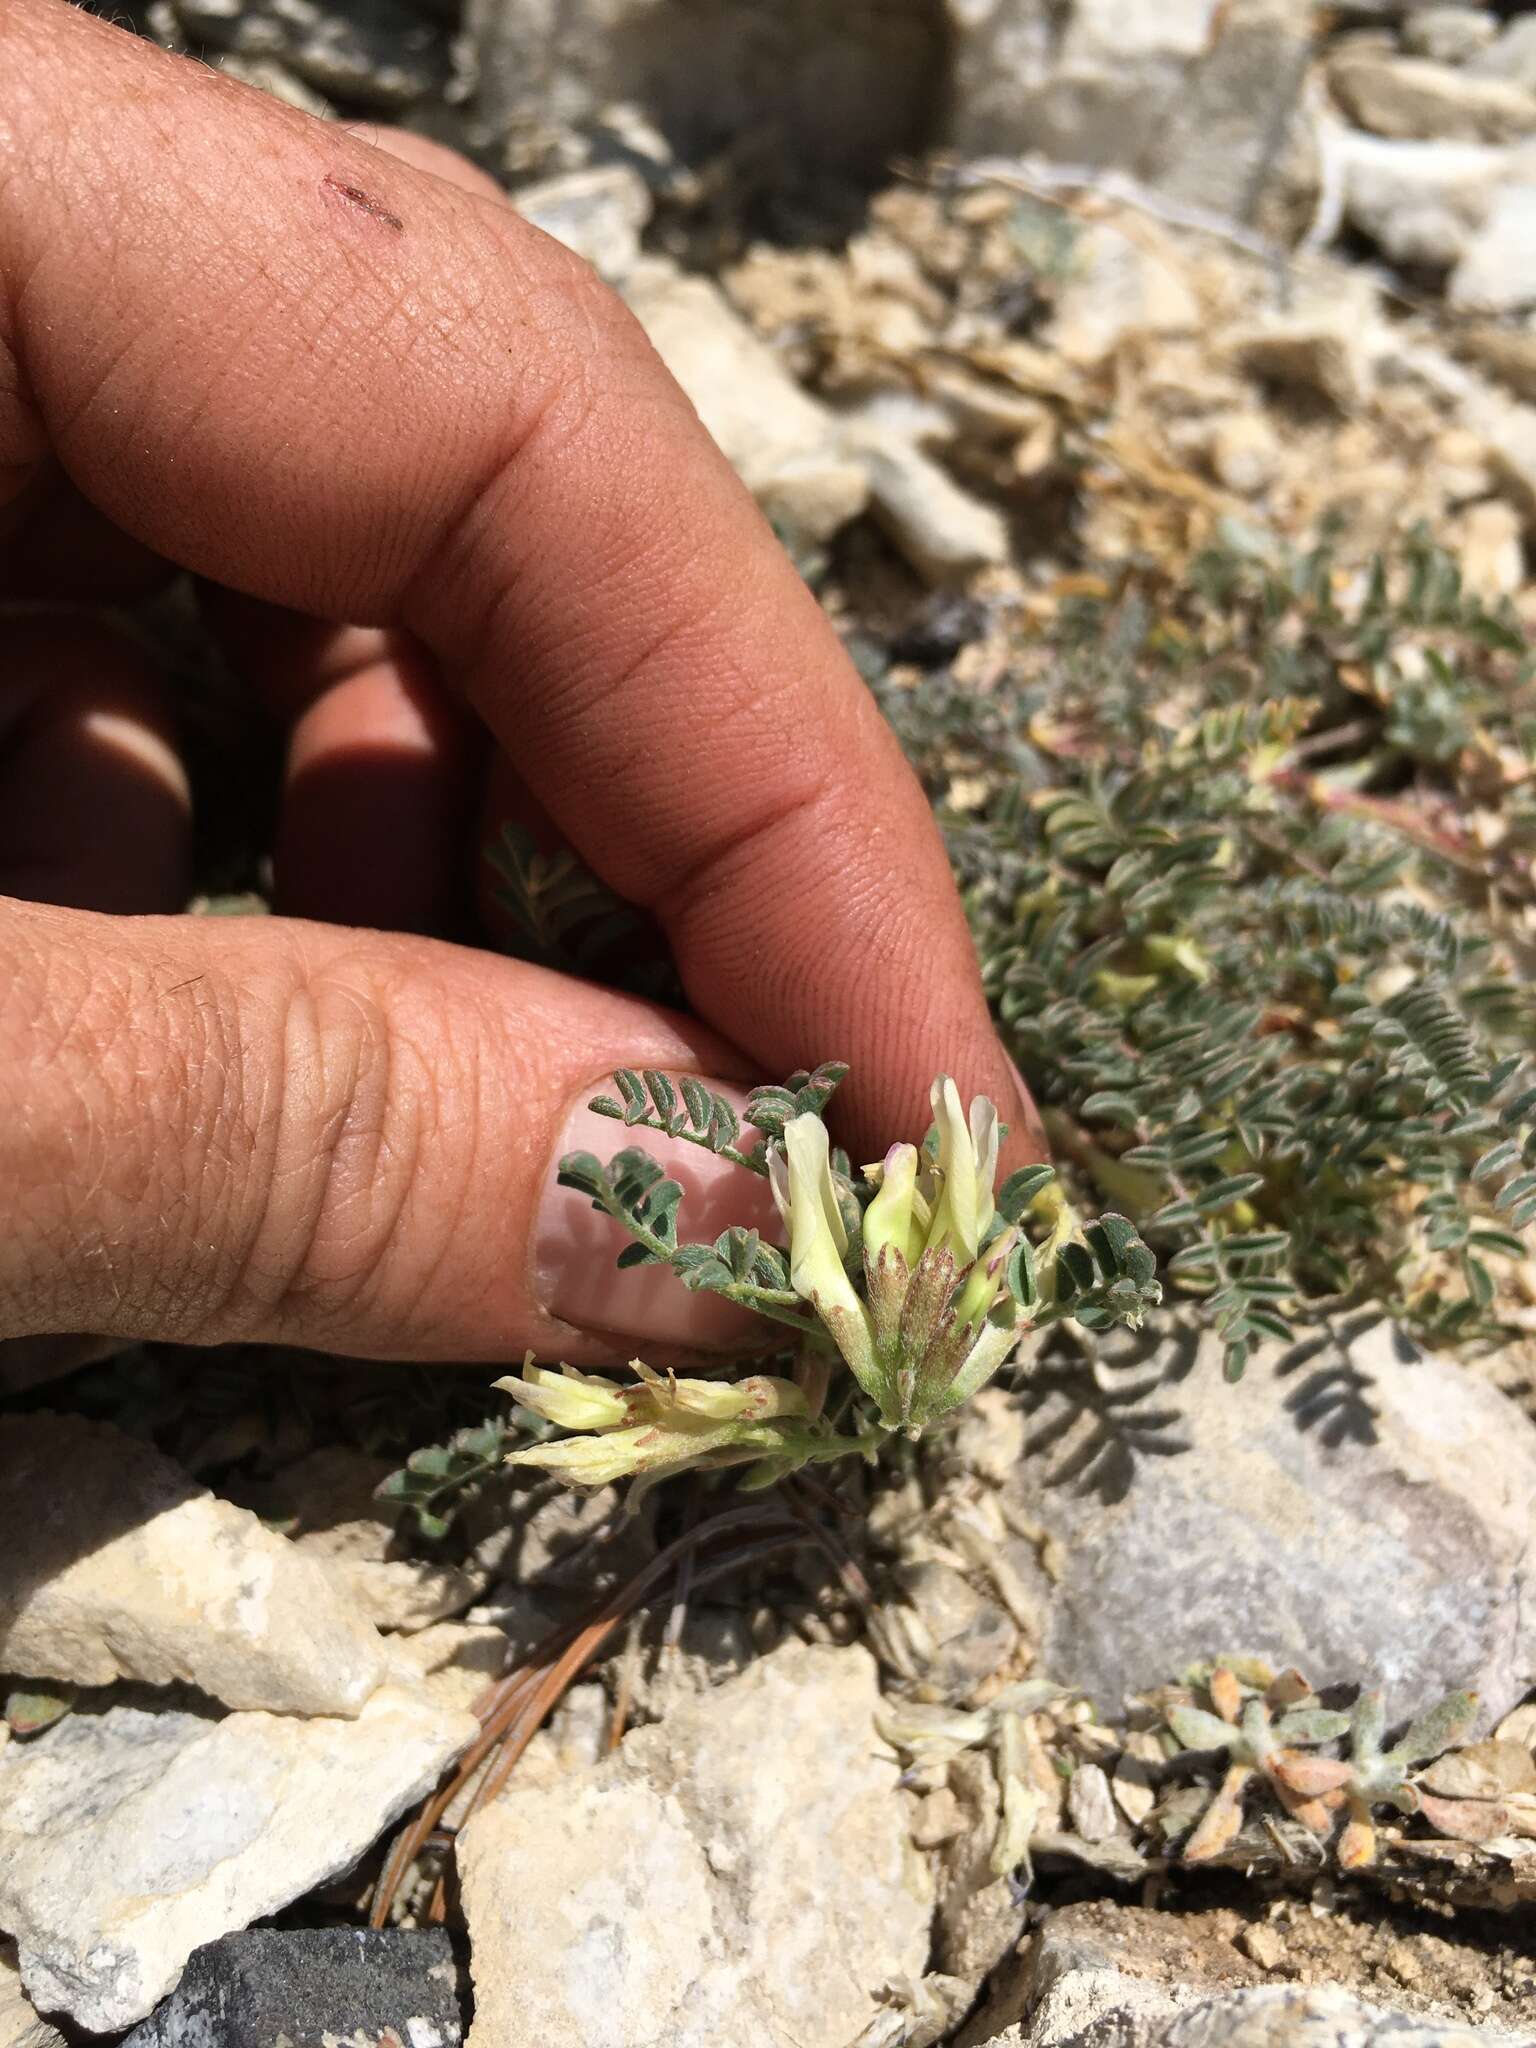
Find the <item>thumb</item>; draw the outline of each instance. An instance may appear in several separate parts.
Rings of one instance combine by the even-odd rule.
[[[708,1032],[660,1008],[509,960],[416,938],[270,919],[115,918],[0,899],[0,1337],[80,1330],[189,1343],[272,1340],[371,1357],[501,1360],[529,1347],[596,1364],[652,1343],[664,1353],[749,1339],[762,1326],[719,1299],[687,1292],[662,1268],[615,1269],[624,1236],[577,1192],[555,1186],[555,1160],[566,1150],[619,1151],[628,1135],[583,1107],[621,1064],[750,1083],[739,1056]],[[684,1234],[711,1239],[731,1222],[769,1226],[765,1184],[682,1141],[646,1138],[684,1189]]]

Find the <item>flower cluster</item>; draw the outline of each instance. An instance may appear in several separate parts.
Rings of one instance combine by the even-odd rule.
[[[831,1168],[827,1128],[818,1116],[801,1114],[784,1126],[784,1150],[770,1155],[771,1186],[790,1234],[791,1283],[831,1332],[848,1367],[876,1407],[883,1427],[914,1434],[976,1392],[999,1369],[1017,1340],[1017,1299],[1007,1286],[1008,1261],[1022,1240],[1016,1223],[993,1232],[1000,1128],[994,1104],[978,1096],[966,1118],[955,1083],[947,1075],[935,1081],[931,1097],[938,1137],[937,1161],[925,1164],[912,1144],[896,1144],[866,1177],[877,1189],[862,1219],[862,1297],[847,1269],[850,1241]]]
[[[520,1375],[495,1382],[531,1415],[572,1433],[565,1437],[514,1451],[507,1462],[550,1470],[571,1485],[589,1489],[634,1476],[654,1481],[691,1467],[718,1466],[787,1455],[799,1462],[809,1405],[805,1393],[790,1380],[762,1375],[729,1382],[657,1373],[639,1358],[630,1362],[638,1383],[629,1386],[564,1365],[558,1372],[534,1364],[530,1353]]]
[[[682,1185],[635,1145],[604,1164],[590,1153],[566,1155],[559,1176],[623,1226],[632,1239],[619,1264],[667,1264],[686,1287],[709,1289],[769,1320],[795,1349],[790,1378],[680,1379],[633,1360],[634,1384],[526,1363],[522,1376],[499,1382],[531,1417],[569,1433],[516,1451],[511,1462],[547,1470],[580,1487],[634,1477],[642,1488],[682,1470],[745,1464],[744,1486],[768,1485],[804,1464],[875,1452],[896,1431],[914,1439],[991,1380],[1025,1332],[1070,1314],[1089,1327],[1138,1319],[1159,1296],[1155,1258],[1122,1216],[1080,1225],[1045,1165],[1023,1169],[995,1188],[1002,1132],[994,1105],[978,1096],[966,1114],[954,1081],[941,1075],[931,1091],[935,1127],[924,1148],[900,1143],[859,1177],[832,1151],[823,1112],[845,1069],[832,1063],[750,1096],[744,1114],[763,1136],[743,1149],[735,1109],[693,1081],[676,1088],[663,1074],[618,1074],[618,1094],[594,1099],[597,1112],[704,1147],[747,1171],[766,1174],[786,1229],[789,1255],[745,1228],[727,1229],[711,1245],[678,1239]],[[1027,1211],[1047,1227],[1037,1247],[1022,1230]],[[835,1388],[830,1370],[840,1355],[854,1381]]]

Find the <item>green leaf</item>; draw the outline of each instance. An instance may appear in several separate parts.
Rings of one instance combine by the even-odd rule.
[[[1169,1708],[1166,1720],[1183,1749],[1190,1751],[1229,1750],[1240,1740],[1239,1730],[1212,1713],[1193,1706],[1179,1705]]]
[[[664,1124],[670,1126],[677,1115],[678,1105],[677,1095],[669,1078],[658,1070],[645,1070],[643,1077],[645,1085],[659,1117]]]
[[[1477,1695],[1467,1691],[1456,1691],[1446,1696],[1432,1708],[1414,1719],[1400,1741],[1392,1747],[1390,1754],[1405,1763],[1414,1764],[1431,1760],[1458,1743],[1472,1725],[1477,1711]]]
[[[423,1447],[411,1453],[407,1459],[405,1470],[422,1478],[438,1479],[446,1477],[452,1470],[454,1461],[451,1449],[445,1445],[434,1445]]]
[[[1007,1177],[998,1192],[996,1199],[997,1212],[1007,1224],[1017,1223],[1035,1198],[1055,1177],[1055,1169],[1048,1165],[1034,1165],[1019,1169]]]
[[[1059,1248],[1056,1261],[1057,1293],[1059,1298],[1065,1300],[1075,1293],[1087,1293],[1093,1289],[1097,1281],[1095,1262],[1085,1246],[1069,1241]]]
[[[1084,1119],[1092,1121],[1107,1121],[1130,1127],[1135,1125],[1139,1117],[1138,1105],[1129,1097],[1113,1091],[1100,1091],[1089,1096],[1081,1106],[1080,1114]]]
[[[713,1096],[696,1077],[680,1076],[679,1085],[690,1123],[697,1132],[708,1132],[713,1109]]]
[[[1258,1173],[1230,1175],[1210,1184],[1198,1192],[1195,1198],[1196,1207],[1202,1215],[1215,1213],[1228,1207],[1256,1192],[1265,1185],[1265,1176]]]
[[[1181,1227],[1196,1224],[1200,1219],[1200,1212],[1192,1201],[1181,1198],[1158,1210],[1148,1221],[1148,1227],[1166,1228]]]
[[[1021,1238],[1010,1255],[1005,1270],[1007,1284],[1014,1299],[1020,1306],[1027,1308],[1035,1307],[1039,1299],[1036,1265],[1033,1250],[1027,1240]]]
[[[619,1069],[613,1076],[623,1104],[623,1121],[632,1124],[641,1121],[647,1115],[649,1107],[645,1088],[638,1074],[628,1069]]]
[[[1508,1139],[1482,1154],[1471,1169],[1471,1180],[1476,1183],[1494,1178],[1503,1173],[1518,1162],[1521,1150],[1516,1140]]]
[[[593,1197],[596,1204],[601,1207],[601,1198],[608,1190],[607,1175],[600,1161],[592,1153],[577,1151],[565,1155],[558,1161],[557,1184],[572,1187]]]
[[[1485,1309],[1492,1303],[1495,1293],[1495,1283],[1487,1267],[1479,1260],[1465,1254],[1460,1262],[1470,1298],[1478,1309]]]

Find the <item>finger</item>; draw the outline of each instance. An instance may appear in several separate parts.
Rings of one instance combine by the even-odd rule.
[[[167,696],[147,657],[119,633],[80,616],[36,614],[0,620],[0,890],[36,901],[128,913],[162,912],[180,908],[187,896],[190,835],[189,793]]]
[[[619,1063],[732,1077],[731,1056],[708,1032],[657,1008],[518,964],[427,941],[276,920],[115,919],[12,903],[0,908],[0,1337],[77,1331],[202,1343],[263,1339],[376,1357],[504,1359],[530,1346],[580,1362],[731,1341],[760,1327],[717,1299],[686,1292],[667,1271],[614,1268],[625,1237],[574,1191],[554,1186],[555,1160],[571,1148],[616,1152],[630,1135],[583,1107]],[[679,1141],[655,1140],[684,1183],[683,1230],[710,1239],[732,1222],[769,1226],[765,1183]]]
[[[12,353],[28,367],[28,403],[0,433],[16,449],[49,439],[92,500],[153,546],[215,578],[310,612],[414,629],[469,696],[566,835],[617,892],[657,912],[693,1005],[772,1072],[821,1056],[852,1060],[849,1138],[861,1150],[925,1126],[927,1083],[938,1066],[1009,1104],[1015,1083],[990,1027],[965,922],[926,802],[818,608],[631,320],[585,267],[507,211],[115,32],[53,0],[13,0],[0,27],[0,58],[20,88],[8,135],[18,165],[0,235],[14,276]]]
[[[211,587],[203,593],[203,611],[233,668],[291,727],[274,857],[274,901],[281,914],[394,930],[458,936],[469,931],[474,847],[464,825],[477,809],[482,736],[473,719],[444,693],[426,651],[407,634],[333,625]]]
[[[422,652],[389,635],[391,643],[378,658],[321,694],[292,733],[274,863],[276,908],[286,914],[407,932],[439,934],[467,931],[473,848],[464,821],[474,813],[476,750],[467,720],[441,693]]]

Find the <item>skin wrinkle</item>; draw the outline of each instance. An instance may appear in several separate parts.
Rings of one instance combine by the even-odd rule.
[[[704,1012],[751,1043],[749,1054],[644,1006],[444,946],[264,921],[59,921],[48,928],[150,992],[120,1066],[93,1073],[72,1194],[102,1183],[77,1233],[92,1248],[112,1223],[114,1272],[53,1245],[49,1286],[89,1326],[101,1311],[132,1332],[214,1326],[220,1293],[251,1260],[235,1328],[373,1354],[500,1357],[564,1336],[528,1288],[536,1216],[567,1105],[617,1061],[759,1080],[809,1057],[851,1056],[870,1143],[916,1114],[935,1066],[956,1066],[964,1086],[1011,1087],[976,985],[934,986],[964,954],[953,887],[925,804],[823,618],[637,326],[591,275],[505,208],[170,59],[50,0],[3,0],[0,69],[26,71],[42,124],[69,114],[60,176],[8,194],[0,267],[33,271],[23,319],[43,417],[79,416],[69,460],[103,537],[114,518],[163,555],[261,599],[346,619],[423,625],[449,690],[468,691],[547,811],[583,839],[620,888],[701,872],[670,933]],[[283,1026],[299,988],[336,973],[343,954],[388,1011],[393,1078],[370,1077],[364,1050],[331,1043],[321,1071],[310,1025],[291,1024],[294,1071],[283,1088]],[[741,784],[794,800],[822,776],[828,792],[739,852],[724,850]],[[4,1149],[58,1206],[47,1165],[72,1160],[51,1120],[57,1095],[21,1154],[12,1129]],[[327,171],[405,219],[401,237],[322,209]],[[287,708],[319,687],[302,648]],[[262,1308],[296,1257],[301,1291]],[[137,1176],[147,1195],[131,1218],[113,1206]],[[572,1332],[572,1361],[595,1364],[599,1344]],[[6,455],[32,430],[9,408]],[[21,1201],[0,1245],[35,1226]],[[10,1242],[7,1279],[37,1250]],[[338,1011],[335,1039],[357,1038],[358,1018]],[[204,978],[157,1008],[152,992]],[[418,1063],[437,1044],[430,1097]],[[83,416],[80,392],[109,369]],[[872,818],[887,836],[860,852]],[[163,357],[125,343],[152,334]]]

